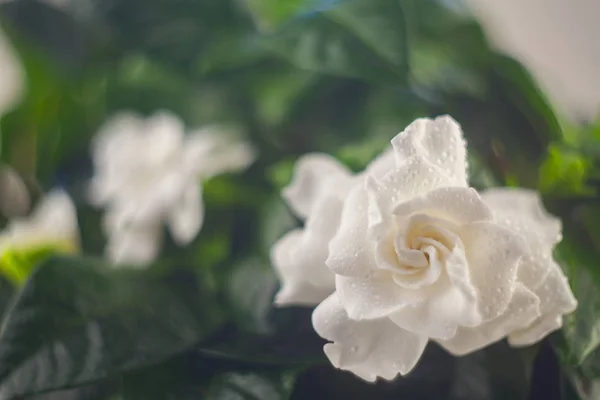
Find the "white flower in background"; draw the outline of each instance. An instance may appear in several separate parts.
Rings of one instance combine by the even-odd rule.
[[[15,54],[5,37],[2,31],[0,31],[0,116],[13,107],[21,98],[24,86],[24,74]]]
[[[248,144],[234,141],[233,137],[221,128],[213,127],[192,132],[187,136],[181,121],[169,113],[162,112],[146,119],[126,113],[116,116],[103,127],[93,142],[92,154],[95,170],[90,189],[90,199],[96,205],[106,207],[105,230],[109,237],[107,249],[110,258],[116,262],[146,264],[155,258],[162,242],[162,226],[166,223],[175,242],[180,245],[188,244],[196,236],[202,225],[204,217],[201,181],[219,174],[244,169],[254,160],[254,151]]]
[[[406,374],[415,366],[429,340],[435,340],[454,354],[468,353],[507,336],[514,346],[533,343],[560,326],[561,315],[574,310],[576,303],[563,274],[551,255],[553,246],[560,238],[560,223],[544,212],[536,195],[528,191],[497,189],[480,195],[468,186],[465,145],[460,128],[449,116],[432,119],[419,119],[391,141],[393,158],[386,153],[365,173],[353,179],[339,167],[326,168],[307,156],[301,162],[291,186],[283,193],[291,207],[306,220],[305,228],[286,235],[273,249],[273,262],[283,281],[283,287],[277,298],[278,303],[318,304],[329,293],[312,314],[316,332],[333,343],[325,345],[325,352],[334,365],[372,381],[379,377],[392,380],[398,373]]]
[[[61,252],[69,253],[77,251],[79,247],[79,236],[77,216],[74,204],[67,193],[59,189],[55,189],[46,194],[29,216],[10,220],[4,231],[0,232],[0,259],[7,251],[20,250],[26,250],[41,247],[52,247]]]
[[[328,255],[328,244],[338,228],[343,202],[351,188],[365,179],[366,173],[354,175],[334,158],[324,154],[310,154],[299,158],[292,182],[283,192],[283,196],[297,217],[306,221],[304,227],[290,231],[274,245],[271,251],[271,260],[282,283],[282,287],[275,299],[277,305],[314,305],[328,297],[335,289],[334,274],[324,265]],[[393,152],[386,152],[367,167],[368,172],[377,175],[394,165]]]

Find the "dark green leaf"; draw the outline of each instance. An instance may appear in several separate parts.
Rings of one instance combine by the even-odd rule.
[[[21,395],[81,384],[107,377],[120,371],[133,369],[159,361],[192,345],[212,332],[222,321],[218,305],[193,277],[176,275],[165,277],[154,276],[149,272],[115,270],[92,260],[69,258],[54,258],[47,262],[35,273],[22,291],[5,319],[0,337],[0,397],[8,399]]]
[[[288,399],[293,388],[294,378],[293,374],[267,374],[232,372],[223,374],[216,378],[210,387],[206,399],[209,400],[283,400]]]
[[[558,245],[556,253],[558,260],[568,278],[574,294],[578,301],[578,307],[575,312],[564,317],[563,332],[567,348],[560,349],[563,360],[573,366],[580,365],[595,352],[600,344],[600,324],[598,323],[600,314],[600,298],[598,290],[600,282],[600,271],[597,267],[598,253],[584,246],[576,240],[567,237]],[[600,359],[596,367],[591,365],[600,371]]]
[[[278,365],[307,365],[327,362],[322,348],[326,342],[314,332],[311,321],[312,309],[296,308],[288,308],[277,310],[271,310],[268,316],[270,331],[262,334],[248,333],[234,327],[227,328],[213,341],[202,345],[198,349],[201,354],[224,360],[241,361],[255,364]]]
[[[246,330],[252,332],[266,332],[270,329],[267,317],[272,305],[274,294],[278,285],[277,279],[272,269],[269,264],[257,258],[248,258],[240,262],[233,270],[227,284],[227,293],[229,301],[233,308],[237,323]]]
[[[287,59],[300,68],[329,74],[361,78],[378,81],[399,82],[406,82],[407,66],[407,48],[404,24],[404,14],[398,0],[346,0],[337,2],[328,8],[322,9],[317,8],[287,24],[280,30],[264,41],[268,48]]]

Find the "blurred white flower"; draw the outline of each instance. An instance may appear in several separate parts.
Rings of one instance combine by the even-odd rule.
[[[304,227],[291,230],[271,248],[271,261],[283,286],[274,299],[277,305],[314,305],[328,297],[335,289],[334,274],[324,265],[328,255],[328,245],[338,227],[344,200],[351,188],[365,179],[367,173],[353,174],[333,157],[325,154],[308,154],[298,160],[292,182],[283,190],[283,196],[294,213],[305,222]],[[379,175],[394,165],[393,152],[386,152],[367,167],[366,172]]]
[[[60,189],[55,189],[47,193],[28,217],[11,219],[4,231],[0,232],[0,258],[6,251],[25,250],[42,247],[52,247],[58,251],[67,253],[76,252],[79,248],[79,234],[77,217],[75,207],[67,193]]]
[[[24,87],[24,75],[20,64],[13,50],[9,44],[2,31],[0,31],[0,116],[13,107],[21,98]]]
[[[334,343],[325,345],[325,352],[334,365],[372,381],[379,377],[392,380],[398,373],[406,374],[415,366],[428,340],[433,339],[453,353],[462,354],[475,350],[509,335],[511,344],[522,345],[533,343],[560,326],[561,315],[573,310],[576,304],[563,274],[551,256],[552,247],[560,238],[560,223],[543,211],[535,194],[527,191],[497,189],[480,196],[467,182],[466,149],[460,128],[450,116],[434,119],[418,119],[392,141],[392,152],[387,152],[362,174],[354,178],[332,160],[308,155],[301,161],[293,181],[283,195],[298,215],[306,219],[305,229],[291,232],[273,247],[272,260],[284,284],[276,300],[280,304],[315,304],[331,293],[313,312],[313,324],[318,334]]]
[[[254,159],[254,151],[248,144],[234,141],[232,137],[221,128],[213,127],[192,132],[187,136],[181,121],[169,113],[161,112],[147,119],[131,114],[120,114],[109,121],[96,136],[92,146],[92,156],[95,168],[95,175],[92,180],[89,193],[92,203],[106,208],[104,224],[108,239],[107,253],[112,260],[120,263],[145,264],[155,259],[162,243],[162,227],[165,222],[175,242],[180,245],[188,244],[199,233],[204,217],[201,181],[222,173],[241,170],[249,165]]]

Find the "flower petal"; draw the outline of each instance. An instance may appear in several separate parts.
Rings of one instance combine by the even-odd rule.
[[[422,302],[437,294],[440,290],[437,284],[415,290],[403,288],[395,283],[390,272],[382,271],[373,273],[370,277],[362,278],[348,277],[337,275],[335,280],[336,291],[350,318],[357,320],[368,319],[375,319],[388,316],[404,307]]]
[[[519,263],[524,255],[528,254],[528,249],[526,244],[520,236],[506,229],[489,222],[477,222],[464,225],[459,236],[463,242],[469,267],[470,279],[477,292],[478,302],[480,306],[480,312],[484,322],[497,317],[505,311],[512,297],[517,281],[517,271]]]
[[[334,194],[342,198],[346,195],[353,181],[351,172],[334,158],[324,154],[309,154],[302,157],[298,160],[295,172],[291,182],[283,191],[283,196],[286,200],[294,212],[301,218],[307,218],[315,205],[322,197]]]
[[[120,264],[129,264],[134,267],[144,267],[156,259],[162,243],[162,228],[158,225],[148,225],[148,226],[123,229],[113,232],[110,236],[107,245],[106,252],[109,258],[114,262]]]
[[[367,195],[365,191],[361,186],[356,186],[348,195],[343,207],[340,220],[339,228],[333,237],[329,242],[329,253],[325,264],[336,274],[347,276],[366,277],[376,268],[374,250],[374,244],[367,240],[366,233],[368,220],[367,215]]]
[[[238,139],[236,134],[230,131],[224,126],[209,126],[191,133],[186,139],[185,146],[183,150],[183,164],[188,171],[193,171],[205,179],[221,174],[240,171],[248,167],[256,158],[256,150],[249,144]]]
[[[513,227],[517,229],[525,235],[529,232],[543,239],[548,246],[553,246],[562,239],[562,225],[560,220],[547,212],[544,207],[538,193],[532,190],[511,188],[496,188],[489,189],[481,194],[483,201],[495,211],[499,213],[499,220],[501,223],[503,218],[508,218],[510,221],[504,221],[508,227]],[[516,225],[512,224],[522,222]],[[523,227],[527,229],[519,229]]]
[[[178,245],[183,246],[190,243],[195,237],[201,228],[204,220],[204,205],[201,194],[202,188],[195,181],[191,181],[185,188],[181,194],[179,200],[168,210],[167,221],[170,231],[174,240]]]
[[[0,63],[1,67],[0,82],[0,86],[3,90],[0,90],[0,115],[2,115],[16,104],[22,97],[24,86],[24,73],[14,51],[9,44],[3,32],[0,30]]]
[[[312,317],[314,328],[319,335],[333,342],[325,345],[324,349],[327,356],[335,367],[350,371],[364,379],[373,382],[379,377],[390,380],[396,377],[399,373],[404,375],[411,371],[418,361],[426,346],[427,338],[420,337],[398,327],[386,318],[366,321],[356,321],[349,318],[335,293],[321,303],[315,310]]]
[[[396,162],[395,155],[393,149],[387,149],[370,162],[365,169],[365,171],[360,175],[367,175],[367,174],[379,179],[383,177],[387,173],[392,170],[396,169]]]
[[[403,217],[407,217],[415,213],[425,211],[428,215],[432,215],[449,219],[456,223],[469,223],[479,221],[489,221],[493,219],[492,212],[481,199],[477,192],[473,188],[457,187],[445,187],[432,190],[423,195],[397,205],[393,211],[396,216]]]
[[[369,238],[378,239],[386,235],[393,226],[394,220],[391,216],[395,206],[425,194],[437,188],[459,186],[461,183],[444,175],[441,170],[422,158],[416,157],[405,161],[403,165],[389,172],[381,179],[377,179],[371,176],[367,177],[365,185],[369,200],[368,211],[369,223],[368,230]]]
[[[17,244],[22,241],[25,244],[32,241],[63,242],[67,242],[78,246],[79,242],[78,221],[75,207],[68,193],[60,189],[54,189],[47,193],[29,217],[20,218],[16,218],[10,221],[6,231],[6,237]]]
[[[425,300],[400,309],[390,315],[390,319],[399,326],[414,333],[436,339],[448,339],[454,336],[459,326],[473,326],[481,323],[482,317],[478,309],[478,302],[477,293],[470,281],[469,271],[463,250],[458,246],[450,254],[446,261],[446,271],[448,275],[447,281],[437,282],[438,292],[432,294]]]
[[[449,116],[441,116],[434,119],[424,118],[417,119],[391,141],[396,157],[398,166],[414,156],[419,156],[424,158],[431,164],[441,169],[447,176],[460,182],[460,186],[466,186],[467,180],[466,145],[464,141],[462,131],[458,123]]]
[[[514,332],[509,335],[509,343],[514,346],[526,346],[534,343],[540,340],[553,331],[562,327],[562,315],[573,312],[577,306],[577,302],[572,293],[567,279],[558,265],[553,263],[547,276],[544,282],[534,290],[535,294],[540,298],[540,310],[541,316],[529,326],[523,329]]]
[[[529,325],[533,321],[540,315],[539,308],[539,298],[523,284],[518,283],[516,287],[510,303],[506,311],[496,318],[476,327],[459,327],[455,336],[450,339],[439,341],[442,346],[451,353],[458,356],[467,354],[480,349],[503,338],[516,329]]]
[[[552,250],[555,244],[561,240],[561,223],[559,219],[549,214],[544,210],[541,200],[536,192],[530,190],[518,189],[497,188],[489,189],[482,194],[482,198],[490,207],[495,215],[498,224],[523,236],[530,248],[530,253],[522,260],[518,273],[518,279],[531,289],[534,289],[543,282],[550,270],[552,259]]]
[[[341,201],[333,196],[325,199],[315,206],[315,211],[306,222],[304,229],[297,229],[287,234],[274,245],[271,252],[271,259],[282,284],[282,289],[277,295],[275,301],[278,305],[297,304],[315,305],[334,291],[334,275],[327,267],[325,263],[328,253],[328,243],[338,227],[341,205]]]

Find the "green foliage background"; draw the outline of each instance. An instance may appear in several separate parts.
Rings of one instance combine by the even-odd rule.
[[[36,0],[16,0],[0,5],[1,24],[17,48],[27,74],[28,93],[18,108],[1,119],[2,161],[19,171],[36,197],[57,184],[66,188],[77,202],[83,249],[81,257],[50,258],[39,265],[22,290],[3,280],[0,295],[5,320],[0,336],[0,399],[70,400],[305,399],[534,399],[540,382],[557,399],[591,399],[591,388],[600,374],[600,228],[600,205],[597,192],[600,174],[600,124],[573,124],[560,120],[521,64],[491,50],[478,24],[460,10],[434,0],[69,0],[60,9]],[[279,198],[279,191],[289,180],[295,158],[308,151],[330,152],[358,171],[414,118],[448,113],[461,122],[470,146],[471,183],[478,189],[502,184],[540,189],[548,209],[563,219],[565,238],[555,253],[569,277],[580,306],[551,341],[561,369],[552,369],[542,356],[552,353],[547,344],[517,351],[502,343],[462,358],[453,357],[431,344],[419,365],[408,377],[372,386],[329,366],[322,352],[323,342],[312,332],[309,309],[272,309],[271,301],[278,284],[267,259],[270,247],[278,237],[298,224]],[[197,241],[183,250],[168,241],[158,261],[147,271],[115,270],[102,261],[101,212],[85,204],[83,190],[92,172],[88,152],[89,140],[104,120],[120,109],[148,114],[166,108],[181,116],[190,127],[217,122],[239,125],[259,150],[259,160],[243,175],[216,177],[204,185],[207,219]],[[12,263],[32,264],[24,255]]]

